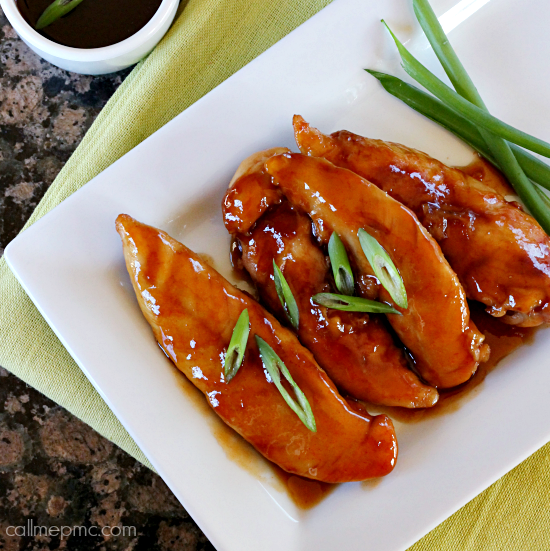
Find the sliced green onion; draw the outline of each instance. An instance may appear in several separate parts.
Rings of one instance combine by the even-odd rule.
[[[460,101],[453,102],[450,106],[460,111],[459,104],[463,101],[479,110],[482,115],[490,116],[486,107],[477,89],[453,49],[428,1],[424,0],[413,0],[414,9],[418,19],[429,41],[448,76],[459,95]],[[534,149],[525,143],[521,143],[483,124],[485,127],[480,129],[480,133],[497,162],[520,197],[547,233],[550,233],[550,209],[545,201],[541,201],[539,192],[529,180],[523,171],[509,145],[503,138],[527,147],[532,150],[550,156],[541,150]],[[545,144],[550,152],[550,145],[525,134],[524,135],[541,144]],[[474,118],[473,122],[481,123],[479,118]],[[443,87],[452,92],[447,86],[441,83]],[[441,100],[445,101],[444,97],[438,96]]]
[[[225,355],[224,368],[224,379],[227,384],[235,376],[242,364],[250,330],[249,323],[249,315],[246,308],[241,313],[234,328],[228,349]]]
[[[54,0],[44,11],[41,15],[36,24],[36,29],[39,30],[53,23],[77,7],[83,0]]]
[[[453,110],[435,97],[394,76],[367,69],[368,73],[377,78],[385,90],[421,114],[442,126],[460,138],[494,165],[502,170],[476,126],[464,117]],[[514,144],[509,144],[515,157],[528,178],[550,191],[550,166],[528,152]]]
[[[358,297],[352,297],[344,295],[340,295],[331,293],[320,293],[313,296],[312,299],[316,304],[332,309],[350,312],[362,312],[375,313],[394,314],[403,315],[391,306],[387,304],[371,300]]]
[[[346,250],[341,240],[336,232],[333,232],[329,241],[328,250],[334,278],[337,289],[345,295],[353,295],[354,289],[354,279]]]
[[[407,295],[402,277],[384,248],[379,244],[377,240],[361,228],[358,231],[359,240],[363,251],[373,270],[375,275],[397,305],[404,309],[408,307]]]
[[[294,381],[290,373],[285,365],[270,345],[258,336],[254,335],[258,346],[263,364],[271,379],[274,383],[285,401],[288,405],[310,431],[317,432],[315,419],[309,402],[304,394]],[[292,398],[284,387],[281,382],[281,373],[291,386],[294,392],[296,400]]]
[[[274,276],[276,291],[287,317],[295,329],[298,330],[299,324],[299,310],[295,299],[287,282],[280,269],[273,260]]]
[[[446,104],[479,125],[509,141],[550,158],[550,144],[517,129],[492,116],[486,111],[472,103],[458,94],[434,75],[411,54],[397,38],[384,21],[383,21],[395,42],[401,56],[403,67],[408,74]]]

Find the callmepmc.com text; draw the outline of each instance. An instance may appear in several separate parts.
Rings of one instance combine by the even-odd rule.
[[[8,526],[6,529],[6,535],[11,537],[15,536],[26,537],[44,536],[66,538],[73,535],[83,537],[95,537],[99,536],[110,537],[116,537],[120,536],[135,537],[137,533],[135,526],[105,526],[101,527],[97,526],[45,526],[35,525],[31,518],[26,525],[16,526]]]

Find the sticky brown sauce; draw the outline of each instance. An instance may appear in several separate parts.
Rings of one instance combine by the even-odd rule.
[[[247,270],[244,267],[242,259],[242,249],[239,240],[233,237],[232,236],[230,248],[230,263],[231,261],[233,279],[239,289],[243,292],[250,296],[255,300],[261,302],[260,296],[256,286]]]
[[[251,474],[259,479],[266,479],[266,472],[274,488],[279,491],[284,490],[298,508],[305,510],[310,509],[325,499],[338,485],[308,479],[288,473],[266,459],[237,433],[223,422],[210,408],[202,393],[170,362],[178,384],[190,401],[208,420],[212,433],[229,459]],[[500,361],[521,346],[532,341],[537,328],[520,328],[507,325],[485,313],[481,305],[471,304],[471,316],[491,347],[491,355],[489,361],[480,365],[476,373],[469,382],[453,389],[441,392],[439,401],[433,408],[415,409],[376,406],[368,409],[386,413],[392,418],[400,422],[415,423],[431,417],[450,413],[459,409],[473,396],[489,373],[497,366]],[[379,485],[382,479],[373,479],[362,482],[362,487],[369,491]],[[238,268],[238,255],[235,262]]]
[[[487,362],[480,364],[474,376],[467,382],[452,389],[440,391],[440,397],[438,403],[431,408],[411,409],[396,407],[388,407],[376,406],[375,410],[385,413],[395,420],[406,423],[415,423],[431,417],[448,414],[459,409],[480,390],[483,382],[487,376],[498,364],[502,360],[521,346],[531,343],[537,330],[545,327],[531,328],[522,328],[508,325],[487,314],[480,303],[470,303],[471,318],[485,336],[485,340],[491,348],[490,358]]]
[[[313,480],[291,474],[272,464],[272,468],[279,481],[283,484],[289,496],[298,508],[305,510],[310,509],[319,503],[329,495],[338,485]]]
[[[234,275],[238,279],[249,282],[252,286],[253,282],[248,271],[244,267],[242,259],[242,248],[239,240],[232,236],[230,248],[230,260]]]
[[[161,0],[84,0],[79,5],[66,15],[38,32],[48,39],[63,45],[78,48],[96,48],[112,45],[128,38],[144,27],[154,15],[161,4]],[[29,25],[34,28],[39,18],[46,8],[51,4],[53,0],[17,0],[17,6],[21,14]]]
[[[469,165],[458,167],[457,168],[466,174],[490,187],[505,197],[511,195],[515,195],[515,192],[501,172],[491,164],[483,158],[476,154],[474,159]]]

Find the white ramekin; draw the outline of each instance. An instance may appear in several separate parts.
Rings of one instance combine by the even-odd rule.
[[[179,0],[162,0],[159,8],[153,17],[145,26],[132,36],[114,45],[99,48],[87,49],[69,47],[58,44],[44,37],[34,30],[24,19],[18,9],[15,0],[0,0],[0,4],[6,16],[14,29],[25,43],[40,56],[51,63],[63,69],[78,73],[93,75],[105,74],[121,70],[136,63],[150,52],[166,33],[176,14]]]

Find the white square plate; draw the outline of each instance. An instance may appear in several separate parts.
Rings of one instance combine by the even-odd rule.
[[[201,528],[220,551],[403,550],[550,439],[550,355],[546,332],[539,332],[533,344],[522,348],[502,363],[457,411],[413,424],[395,423],[401,450],[396,470],[376,485],[342,484],[312,511],[298,510],[259,458],[244,468],[219,441],[221,431],[205,408],[199,408],[157,346],[137,305],[125,267],[113,220],[121,212],[166,230],[196,251],[210,254],[222,275],[233,278],[228,258],[229,237],[222,224],[220,203],[230,177],[242,159],[257,150],[275,146],[294,147],[290,117],[297,112],[326,133],[343,128],[371,137],[397,141],[425,151],[445,162],[458,164],[470,161],[471,153],[450,135],[389,96],[362,68],[399,71],[396,56],[379,20],[384,16],[393,28],[432,69],[440,72],[416,26],[406,0],[337,0],[141,144],[17,238],[6,250],[7,260],[17,277],[76,361]],[[511,0],[441,0],[434,3],[457,50],[494,114],[543,139],[550,140],[548,105],[550,43],[547,32],[550,2],[543,0]]]

